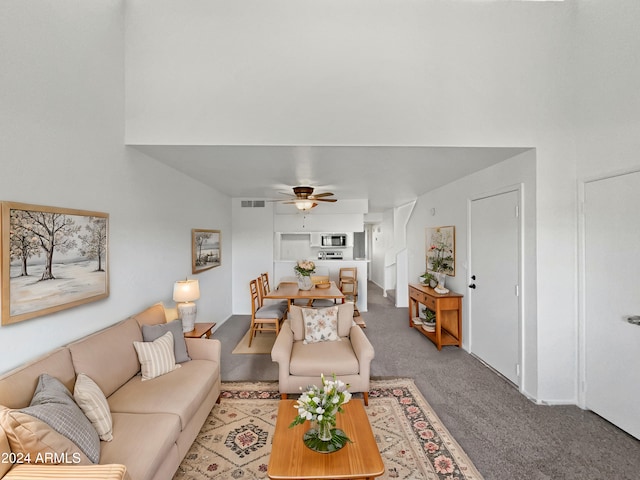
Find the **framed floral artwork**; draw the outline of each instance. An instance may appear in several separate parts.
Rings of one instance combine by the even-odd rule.
[[[442,226],[438,227],[426,227],[426,270],[434,272],[444,273],[450,276],[455,276],[455,226]]]
[[[192,273],[195,274],[221,265],[221,234],[220,230],[192,229]]]
[[[1,276],[2,306],[1,310],[2,324],[7,325],[105,298],[109,295],[108,246],[108,213],[34,205],[11,202],[2,202],[0,210]]]

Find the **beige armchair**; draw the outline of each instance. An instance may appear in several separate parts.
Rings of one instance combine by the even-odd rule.
[[[354,307],[352,303],[338,304],[338,335],[341,341],[328,341],[304,344],[305,329],[301,307],[291,306],[288,318],[282,326],[271,352],[272,360],[279,364],[279,389],[283,399],[289,394],[300,393],[300,389],[320,382],[320,375],[330,376],[335,373],[338,378],[350,386],[350,392],[363,392],[365,406],[368,405],[368,396],[370,380],[370,365],[374,355],[373,347],[360,327],[353,322]]]

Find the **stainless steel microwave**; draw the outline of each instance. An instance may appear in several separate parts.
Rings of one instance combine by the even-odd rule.
[[[324,248],[325,246],[329,247],[346,247],[347,241],[347,234],[323,234],[321,237],[321,244]]]

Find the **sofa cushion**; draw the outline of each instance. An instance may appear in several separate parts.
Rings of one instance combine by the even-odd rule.
[[[42,373],[46,373],[60,380],[69,390],[73,389],[76,375],[68,348],[63,347],[55,350],[35,360],[4,374],[0,378],[0,404],[10,408],[20,408],[28,406],[31,401],[38,382],[38,378]]]
[[[111,411],[114,416],[116,412],[137,413],[172,413],[179,416],[182,428],[188,423],[214,386],[219,376],[219,363],[206,360],[194,360],[182,364],[182,368],[157,378],[152,381],[143,382],[140,376],[135,377],[108,398]]]
[[[140,326],[145,325],[153,325],[165,323],[167,322],[164,305],[161,301],[136,314],[132,316],[137,322]]]
[[[331,341],[340,341],[337,325],[338,321],[338,305],[325,308],[303,308],[302,311],[304,322],[305,333],[304,344]]]
[[[289,366],[290,374],[296,376],[318,376],[322,373],[328,376],[332,374],[341,375],[350,375],[359,373],[359,363],[348,338],[344,338],[339,342],[325,342],[305,344],[301,341],[294,342],[292,348],[291,357],[291,361]]]
[[[129,318],[106,329],[86,337],[69,345],[75,372],[87,374],[100,388],[107,398],[130,379],[138,373],[140,366],[133,342],[142,340],[142,335],[140,327],[135,319]]]
[[[103,393],[95,382],[91,378],[84,374],[79,374],[76,380],[74,391],[74,399],[83,412],[93,425],[101,440],[110,442],[113,438],[112,433],[112,419],[107,401]]]
[[[68,389],[58,380],[46,374],[42,374],[39,378],[38,384],[30,406],[20,410],[19,412],[35,417],[51,426],[54,430],[68,438],[77,445],[88,458],[94,463],[99,463],[100,442],[97,432],[91,423],[76,403]]]
[[[174,342],[174,353],[176,363],[182,363],[191,360],[187,352],[186,342],[185,344],[182,321],[179,319],[167,323],[154,325],[142,325],[143,340],[146,342],[152,342],[169,331],[172,333]]]
[[[113,418],[113,436],[119,441],[107,442],[101,442],[101,462],[105,464],[110,463],[126,464],[129,477],[135,480],[149,480],[154,478],[159,468],[168,456],[178,454],[171,450],[177,450],[175,443],[180,433],[180,421],[178,416],[169,414],[146,413],[142,415],[138,414],[118,413],[112,412]],[[150,385],[155,382],[145,382]]]
[[[138,355],[138,358],[141,365],[142,381],[150,380],[170,372],[180,367],[175,361],[175,357],[173,347],[174,343],[173,334],[169,331],[152,342],[134,342],[134,347]]]
[[[19,455],[24,459],[28,454],[30,463],[61,463],[88,464],[92,463],[76,444],[63,435],[57,432],[46,423],[32,416],[19,411],[3,408],[0,411],[0,425],[4,431],[12,452]]]

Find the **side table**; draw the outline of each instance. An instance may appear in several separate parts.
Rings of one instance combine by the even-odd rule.
[[[189,332],[184,332],[184,338],[199,338],[205,336],[207,339],[211,337],[212,330],[216,324],[214,321],[213,323],[195,323],[195,329]]]

